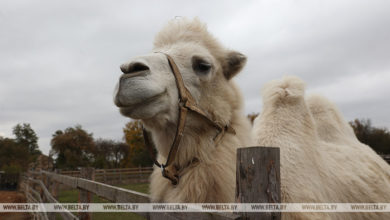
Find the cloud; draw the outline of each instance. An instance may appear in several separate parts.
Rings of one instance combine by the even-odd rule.
[[[323,94],[336,102],[348,119],[367,117],[372,118],[374,125],[390,127],[387,111],[389,107],[389,95],[390,55],[390,27],[389,1],[376,0],[372,1],[309,1],[299,0],[283,1],[279,0],[255,1],[200,1],[192,4],[180,0],[154,1],[56,1],[17,1],[5,0],[0,2],[0,27],[2,31],[0,38],[0,135],[12,136],[12,127],[18,123],[29,122],[38,134],[40,148],[45,153],[49,152],[51,135],[57,130],[80,124],[96,137],[122,139],[122,127],[129,120],[121,116],[112,101],[112,92],[120,74],[119,65],[132,57],[149,52],[152,47],[153,37],[164,24],[176,16],[197,17],[208,24],[209,29],[223,44],[248,55],[248,63],[244,70],[236,79],[244,94],[246,113],[259,112],[261,108],[260,89],[265,82],[286,75],[298,75],[307,82],[309,91]]]

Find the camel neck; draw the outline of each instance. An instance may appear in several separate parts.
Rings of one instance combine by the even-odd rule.
[[[194,158],[198,158],[203,161],[208,160],[211,154],[212,150],[216,148],[216,144],[213,139],[216,135],[218,133],[216,129],[205,121],[192,117],[187,122],[183,133],[175,160],[175,164],[181,166],[186,164]],[[158,153],[157,160],[161,162],[165,162],[167,158],[175,136],[176,128],[176,124],[172,123],[168,123],[160,126],[158,123],[152,123],[146,120],[145,125],[146,129],[150,132]]]

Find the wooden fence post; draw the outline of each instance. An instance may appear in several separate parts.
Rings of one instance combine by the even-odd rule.
[[[36,176],[33,178],[41,181],[44,183],[43,173],[41,173],[41,169],[39,168],[38,167],[37,171],[39,174],[39,176]],[[36,188],[36,190],[38,190],[40,194],[40,197],[44,199],[45,198],[44,196],[44,192],[42,188],[37,184],[34,184]]]
[[[52,178],[48,175],[45,174],[45,185],[47,189],[50,192],[48,193],[52,193],[53,189],[52,186],[53,188],[53,183]],[[54,212],[48,212],[47,215],[49,220],[55,220],[56,218],[56,213]],[[46,196],[44,198],[48,200],[45,202],[50,202]]]
[[[51,184],[53,186],[49,187],[51,188],[51,191],[50,191],[52,195],[55,199],[58,199],[58,191],[59,185],[60,183],[56,181],[52,181]],[[54,173],[59,174],[61,173],[61,169],[55,169]]]
[[[141,183],[142,181],[141,182],[142,176],[142,172],[141,165],[138,166],[139,178],[137,182]]]
[[[281,203],[280,180],[280,149],[272,147],[249,147],[247,148],[240,148],[237,150],[236,183],[236,202],[243,203]],[[281,220],[281,212],[248,212],[242,214],[245,220],[246,219]]]
[[[80,177],[85,179],[94,180],[94,168],[88,167],[82,167],[80,171]],[[80,189],[79,190],[79,203],[91,203],[92,198],[92,194],[86,190]],[[91,220],[91,212],[79,212],[79,216],[80,220]]]
[[[45,175],[45,184],[46,188],[50,191],[51,187],[50,189],[51,185],[50,182],[51,184],[51,180],[50,176],[49,176],[45,174],[44,177]]]

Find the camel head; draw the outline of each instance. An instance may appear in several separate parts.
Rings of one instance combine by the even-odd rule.
[[[175,79],[165,54],[171,56],[179,68],[185,85],[197,103],[211,118],[222,123],[228,123],[234,109],[242,103],[237,90],[231,80],[242,68],[246,62],[246,57],[240,53],[226,49],[207,31],[206,26],[197,19],[192,20],[182,19],[174,19],[156,35],[153,51],[148,54],[133,58],[119,66],[122,72],[114,94],[114,102],[119,108],[122,115],[135,119],[141,119],[145,122],[152,121],[156,123],[176,123],[178,111],[178,92]]]

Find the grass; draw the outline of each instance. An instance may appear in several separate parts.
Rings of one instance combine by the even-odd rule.
[[[118,186],[120,187],[131,190],[139,192],[148,194],[149,188],[149,184],[141,183],[135,183],[137,184],[124,185]]]
[[[141,216],[134,213],[110,213],[94,212],[96,213],[92,213],[92,219],[95,220],[115,219],[120,220],[125,219],[144,220],[145,218]],[[58,193],[58,201],[61,203],[77,203],[79,195],[77,190],[73,189],[75,190],[65,190]],[[122,185],[118,185],[118,188],[119,187],[144,193],[148,193],[148,189],[149,185],[144,183],[135,183],[137,184]],[[109,203],[109,201],[105,199],[99,197],[95,195],[93,195],[92,200],[93,203]],[[57,218],[55,219],[61,219],[59,215],[57,213]],[[78,214],[76,213],[72,213],[76,215]]]

